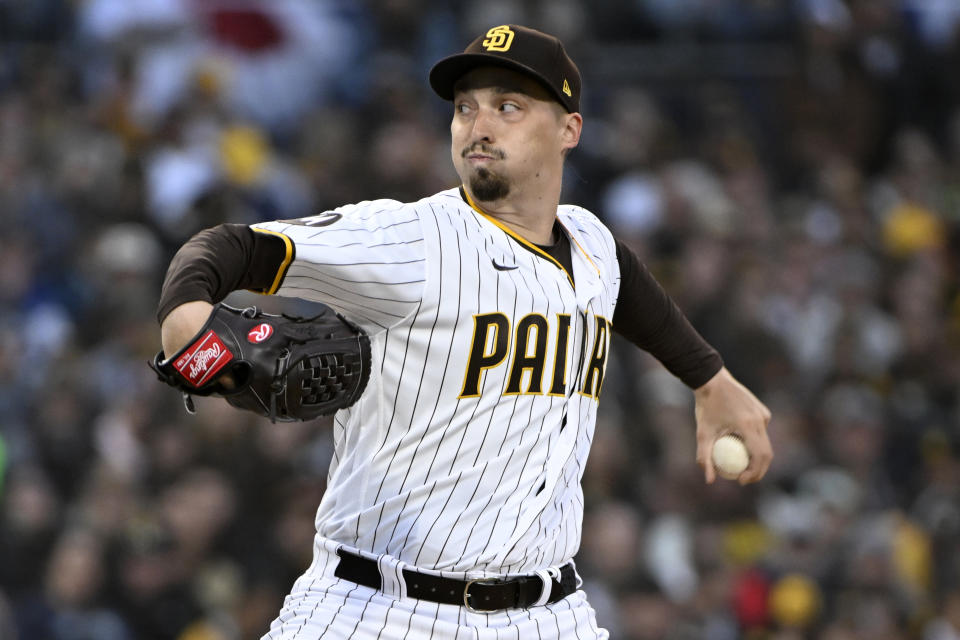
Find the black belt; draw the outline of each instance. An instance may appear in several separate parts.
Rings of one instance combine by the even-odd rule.
[[[489,612],[503,609],[528,608],[536,604],[541,598],[545,584],[539,575],[520,576],[503,579],[489,578],[466,580],[447,578],[421,573],[411,569],[402,569],[407,595],[414,598],[438,603],[462,606],[474,612]],[[340,560],[333,575],[381,591],[381,575],[376,561],[341,549],[336,550]],[[559,601],[577,590],[577,575],[571,563],[560,568],[560,578],[551,578],[550,593],[546,603],[551,604]]]

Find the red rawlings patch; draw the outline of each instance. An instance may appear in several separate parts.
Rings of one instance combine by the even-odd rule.
[[[221,369],[234,358],[233,354],[229,351],[214,331],[210,330],[186,350],[173,364],[174,368],[195,387],[200,387],[209,380]]]
[[[256,344],[260,343],[268,339],[273,334],[273,329],[271,325],[266,323],[261,323],[249,331],[247,335],[247,338],[249,342]]]

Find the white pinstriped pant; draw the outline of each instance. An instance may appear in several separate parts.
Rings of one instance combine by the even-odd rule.
[[[403,589],[401,581],[385,584],[385,591],[380,591],[333,576],[338,559],[335,554],[336,544],[326,540],[317,550],[310,570],[296,581],[279,614],[262,640],[528,640],[608,640],[609,634],[597,625],[594,612],[581,589],[555,604],[487,613],[473,613],[462,607],[414,599],[396,591]],[[381,562],[383,576],[401,574],[398,566],[387,567]]]

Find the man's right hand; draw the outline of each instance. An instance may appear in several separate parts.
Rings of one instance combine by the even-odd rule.
[[[191,301],[174,308],[167,316],[161,324],[161,337],[163,350],[166,357],[176,353],[181,349],[197,334],[207,321],[213,309],[213,305],[205,301]]]

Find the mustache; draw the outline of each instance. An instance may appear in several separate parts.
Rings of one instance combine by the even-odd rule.
[[[496,159],[505,159],[505,153],[501,150],[490,147],[482,143],[470,145],[461,152],[461,158],[466,158],[469,153],[481,153],[485,155],[488,155]]]

